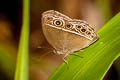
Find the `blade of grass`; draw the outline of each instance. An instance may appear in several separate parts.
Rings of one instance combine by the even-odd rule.
[[[29,45],[28,47],[29,39],[29,0],[23,0],[23,22],[21,34],[19,46],[18,53],[17,61],[16,66],[15,80],[28,80],[28,49]]]
[[[87,48],[86,48],[82,51],[76,52],[76,54],[79,53],[79,55],[84,57],[85,58],[81,58],[74,56],[69,56],[67,60],[69,64],[69,69],[67,69],[65,63],[62,63],[57,69],[49,78],[49,80],[102,80],[110,67],[115,60],[120,56],[120,13],[117,14],[117,15],[101,28],[98,32],[99,36],[99,40]]]

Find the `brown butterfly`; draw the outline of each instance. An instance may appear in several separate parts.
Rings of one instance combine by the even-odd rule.
[[[71,53],[75,51],[77,51],[83,48],[87,47],[98,39],[98,36],[94,29],[86,22],[82,20],[74,19],[72,19],[57,11],[51,10],[47,11],[42,14],[42,27],[44,35],[50,45],[56,50],[56,54],[62,54],[66,55],[64,57],[68,56]]]

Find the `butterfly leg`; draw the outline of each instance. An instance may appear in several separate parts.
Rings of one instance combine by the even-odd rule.
[[[42,49],[48,49],[53,50],[53,48],[45,47],[39,46],[36,48],[40,49],[44,48]]]
[[[66,57],[69,55],[67,53],[63,58],[64,63],[67,65],[67,69],[69,69],[69,64],[67,60],[66,61]]]
[[[72,55],[74,55],[79,57],[82,58],[84,58],[78,54],[74,53],[69,54]]]
[[[36,48],[40,49],[44,48],[42,49],[53,50],[48,52],[51,52],[56,53],[57,52],[54,48],[44,47],[39,46]]]
[[[67,69],[69,69],[69,65],[66,59],[64,57],[63,59],[64,63],[67,65]]]

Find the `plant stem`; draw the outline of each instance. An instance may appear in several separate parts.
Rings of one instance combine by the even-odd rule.
[[[29,47],[28,49],[29,45],[28,46],[29,42],[29,0],[23,0],[23,23],[21,33],[20,41],[19,45],[18,54],[16,66],[15,78],[13,79],[18,80],[28,80],[28,68],[29,70],[28,65],[28,58],[29,56],[28,51]]]

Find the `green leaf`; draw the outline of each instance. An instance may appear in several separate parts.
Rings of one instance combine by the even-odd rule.
[[[28,80],[28,51],[29,47],[28,49],[29,45],[28,47],[29,41],[29,0],[23,0],[23,22],[21,34],[19,46],[18,53],[17,63],[16,67],[15,80]]]
[[[67,59],[67,60],[69,64],[69,69],[67,69],[67,67],[65,63],[62,63],[57,69],[49,78],[49,80],[102,80],[110,67],[115,60],[120,56],[120,13],[117,14],[117,15],[101,28],[98,32],[99,36],[99,40],[98,40],[90,46],[87,48],[83,49],[83,51],[76,52],[76,54],[78,54],[83,57],[84,58],[82,58],[75,56],[69,56]]]

